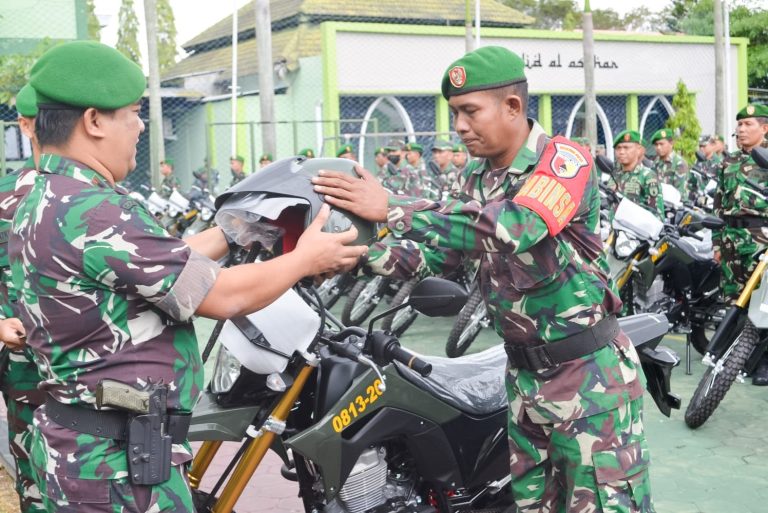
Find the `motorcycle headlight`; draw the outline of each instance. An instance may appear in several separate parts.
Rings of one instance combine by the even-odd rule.
[[[210,220],[213,214],[213,213],[209,208],[203,207],[200,214],[201,218],[206,222]]]
[[[211,392],[216,394],[230,392],[241,371],[241,363],[221,344],[214,366],[212,378],[210,384],[210,388]]]
[[[630,239],[623,231],[619,231],[616,240],[614,247],[615,252],[617,257],[621,258],[625,258],[631,255],[639,245],[639,240]]]

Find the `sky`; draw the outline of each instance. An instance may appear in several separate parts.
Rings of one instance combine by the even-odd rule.
[[[170,0],[176,22],[178,46],[185,43],[210,26],[231,14],[233,10],[246,4],[251,0]],[[102,42],[113,45],[117,42],[117,19],[121,0],[95,0],[95,11],[102,24]],[[633,8],[638,6],[638,2],[626,0],[590,0],[592,9],[612,8],[622,15]],[[143,31],[144,21],[143,0],[134,0],[134,7],[142,29],[139,38],[141,48],[142,58],[146,57],[146,38]],[[671,0],[643,0],[642,4],[653,11],[657,11],[669,4]],[[581,8],[584,4],[583,0],[576,0]],[[183,57],[183,51],[179,47],[180,53],[179,57]]]

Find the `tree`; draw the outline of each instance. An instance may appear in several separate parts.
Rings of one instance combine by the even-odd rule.
[[[176,39],[177,32],[175,26],[175,21],[173,11],[171,6],[169,0],[157,0],[156,7],[158,24],[158,52],[159,68],[161,73],[175,64],[175,59],[177,54]]]
[[[139,22],[134,10],[134,4],[133,0],[122,0],[121,6],[118,15],[118,39],[115,48],[137,64],[141,65],[141,56],[138,42]]]
[[[598,30],[623,30],[625,27],[625,23],[619,14],[615,11],[611,9],[592,9],[594,28]]]
[[[95,14],[95,5],[94,0],[86,0],[87,20],[87,26],[88,36],[90,40],[100,41],[100,30],[101,26],[99,21]]]
[[[689,92],[683,81],[679,80],[676,88],[676,92],[673,98],[672,103],[675,113],[667,120],[666,127],[676,132],[678,136],[674,144],[674,149],[678,151],[687,161],[695,161],[695,153],[698,148],[698,140],[701,133],[701,127],[696,114],[695,96]]]
[[[22,54],[14,54],[0,55],[0,67],[3,71],[0,75],[0,104],[9,104],[19,91],[27,82],[29,78],[29,72],[32,66],[42,54],[50,48],[60,43],[47,39],[43,39],[33,51]]]

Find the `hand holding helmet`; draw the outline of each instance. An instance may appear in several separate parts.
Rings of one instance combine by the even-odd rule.
[[[358,262],[360,257],[366,254],[368,247],[364,245],[353,246],[349,245],[358,237],[358,232],[355,226],[344,232],[332,233],[321,231],[330,216],[330,209],[329,205],[323,205],[315,218],[304,231],[299,239],[294,252],[300,254],[306,261],[307,276],[312,276],[334,274],[345,272],[353,268]]]
[[[325,195],[325,200],[333,206],[352,213],[369,221],[386,222],[387,218],[389,194],[372,173],[359,166],[355,166],[355,171],[359,178],[354,177],[338,171],[324,170],[319,171],[318,176],[312,178],[315,192]]]

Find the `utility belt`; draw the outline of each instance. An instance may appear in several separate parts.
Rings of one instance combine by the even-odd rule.
[[[59,425],[77,432],[124,442],[127,456],[129,475],[133,484],[142,485],[153,485],[162,483],[170,479],[172,444],[186,442],[192,414],[165,410],[165,402],[167,398],[167,385],[154,385],[162,390],[157,393],[153,392],[147,395],[147,412],[123,409],[113,410],[102,410],[61,403],[49,395],[45,403],[47,417]]]
[[[768,218],[757,216],[725,216],[725,221],[727,225],[733,228],[760,228],[768,226]]]
[[[548,368],[590,354],[607,345],[619,334],[620,328],[616,317],[612,315],[603,319],[591,327],[576,334],[557,341],[536,346],[527,346],[508,344],[504,344],[511,367],[535,371]]]

